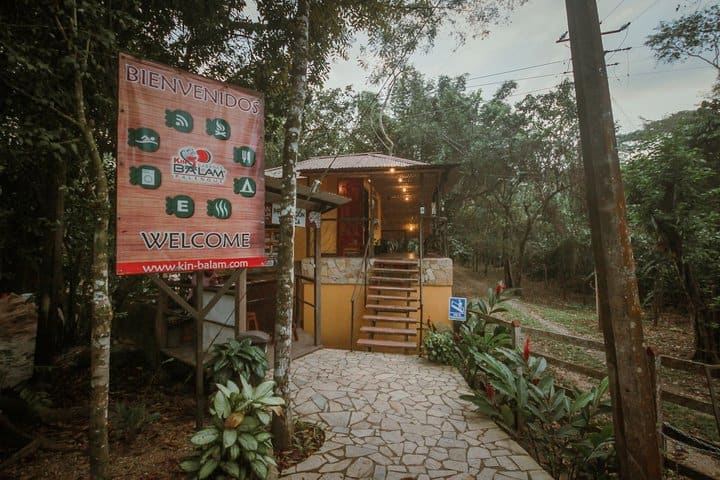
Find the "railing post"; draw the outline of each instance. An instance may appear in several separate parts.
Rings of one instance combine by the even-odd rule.
[[[419,331],[418,354],[420,357],[422,353],[423,333],[424,305],[423,292],[423,271],[424,249],[423,233],[424,227],[424,220],[423,220],[425,212],[424,205],[421,205],[419,219],[419,264],[418,268],[419,300],[419,318],[420,324]]]
[[[720,433],[720,412],[718,407],[718,403],[716,397],[712,382],[712,378],[713,376],[711,370],[712,366],[706,364],[704,367],[706,377],[712,405],[717,428],[718,428],[718,433]]]
[[[521,344],[521,323],[517,320],[512,320],[512,343],[513,349],[518,349]]]
[[[648,365],[654,402],[656,429],[658,437],[658,446],[661,452],[665,452],[665,439],[663,433],[662,408],[662,386],[659,380],[659,370],[661,366],[661,357],[658,349],[655,345],[650,345],[646,348],[648,359]]]
[[[351,300],[351,311],[350,332],[350,351],[354,351],[354,328],[355,306],[354,308],[355,303],[355,299],[353,297]]]

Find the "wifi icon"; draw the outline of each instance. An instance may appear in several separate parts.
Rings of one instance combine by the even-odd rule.
[[[183,110],[165,110],[165,125],[183,133],[190,133],[193,129],[194,124],[192,115],[188,112]]]

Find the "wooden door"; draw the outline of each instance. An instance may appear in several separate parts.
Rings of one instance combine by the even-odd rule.
[[[359,256],[363,254],[364,250],[364,244],[367,233],[367,215],[368,211],[367,200],[367,193],[363,186],[363,180],[359,178],[338,179],[338,194],[351,198],[350,202],[343,205],[338,208],[338,218],[337,251],[339,256]]]

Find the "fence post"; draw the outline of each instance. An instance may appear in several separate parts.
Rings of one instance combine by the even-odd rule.
[[[665,452],[665,438],[663,434],[662,405],[662,387],[660,383],[658,374],[661,364],[661,357],[658,348],[653,345],[649,345],[646,350],[647,351],[649,372],[650,372],[651,386],[653,392],[655,413],[656,427],[658,438],[658,446],[661,452]]]
[[[720,411],[713,386],[712,379],[713,375],[711,371],[711,366],[706,364],[704,367],[706,377],[711,400],[715,419],[717,428],[718,428],[718,433],[720,433]]]
[[[518,349],[521,344],[521,325],[518,320],[514,320],[510,323],[512,323],[512,343],[513,349]]]

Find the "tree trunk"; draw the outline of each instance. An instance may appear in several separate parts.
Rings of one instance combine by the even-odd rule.
[[[91,277],[93,288],[93,307],[91,321],[91,372],[89,440],[90,474],[92,479],[109,479],[108,414],[110,339],[113,312],[109,294],[108,254],[108,235],[110,208],[107,179],[100,154],[93,133],[86,116],[84,97],[83,76],[87,60],[78,56],[78,67],[74,72],[74,95],[75,119],[89,153],[91,182],[94,186],[94,204],[95,220]],[[72,27],[77,28],[77,23],[71,22]],[[71,45],[71,51],[75,50]]]
[[[46,254],[44,264],[44,275],[42,275],[39,308],[37,343],[35,363],[39,365],[48,365],[53,357],[58,354],[65,328],[60,317],[60,311],[63,305],[64,289],[63,264],[64,242],[64,219],[66,180],[66,166],[65,159],[59,158],[56,163],[57,167],[51,174],[50,182],[52,189],[51,210],[48,215],[52,222],[52,226],[48,230],[46,240]]]
[[[293,419],[289,398],[293,311],[294,273],[294,233],[297,181],[297,162],[303,111],[305,103],[308,59],[309,7],[308,0],[299,0],[295,23],[295,38],[292,46],[293,58],[290,93],[289,110],[285,126],[282,174],[282,191],[278,264],[279,271],[275,333],[274,379],[276,383],[276,394],[285,400],[285,412],[283,416],[274,415],[272,427],[275,449],[286,450],[291,446]]]

